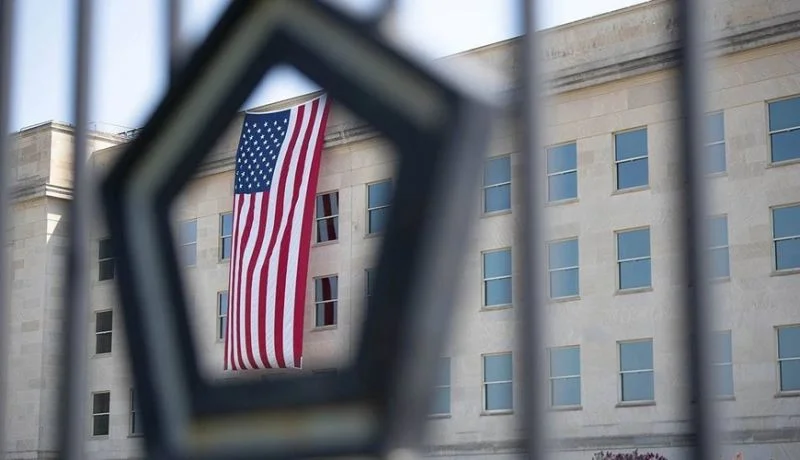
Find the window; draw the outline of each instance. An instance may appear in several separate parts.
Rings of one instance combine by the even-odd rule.
[[[580,352],[580,347],[576,346],[568,346],[570,347],[551,348],[549,351],[550,381],[550,402],[552,407],[571,406],[579,406],[581,402]]]
[[[315,293],[316,327],[331,326],[336,324],[337,316],[338,290],[338,276],[328,276],[315,279]]]
[[[617,233],[618,279],[618,286],[619,290],[624,290],[651,287],[651,281],[650,234],[649,228],[643,229],[631,230]]]
[[[484,394],[483,409],[488,412],[495,411],[510,411],[513,407],[512,374],[512,358],[511,353],[503,353],[505,354],[487,355],[483,356],[483,364],[484,368],[483,377],[483,392]]]
[[[230,259],[232,251],[233,216],[233,213],[224,213],[220,215],[220,259],[225,260]]]
[[[389,180],[368,185],[368,234],[374,234],[383,232],[387,224],[389,215],[389,210],[392,194],[392,184]]]
[[[112,251],[110,238],[108,238],[99,240],[98,266],[99,270],[98,279],[99,281],[112,280],[115,276],[115,262]]]
[[[734,392],[733,383],[732,344],[730,331],[714,332],[713,338],[712,363],[714,372],[716,396],[733,396]]]
[[[316,242],[318,243],[330,241],[334,241],[338,239],[338,191],[317,195],[316,200],[316,234],[317,232]]]
[[[101,392],[92,394],[92,436],[104,436],[109,434],[110,399],[110,392]]]
[[[720,173],[726,171],[726,153],[724,123],[723,111],[706,115],[705,149],[705,173],[709,174]]]
[[[625,402],[640,401],[654,401],[654,381],[653,358],[652,340],[641,340],[643,341],[619,342],[620,369],[621,387],[621,401]]]
[[[191,220],[180,222],[180,236],[181,256],[185,266],[192,266],[196,265],[197,253],[196,255],[197,237],[197,222],[195,218]]]
[[[376,276],[376,269],[365,269],[365,295],[368,303],[373,294],[375,286],[374,287]]]
[[[227,328],[227,319],[229,298],[228,291],[220,291],[217,296],[217,314],[218,318],[217,325],[217,340],[223,340],[225,339]]]
[[[489,307],[508,305],[512,304],[512,278],[511,274],[512,270],[511,252],[510,248],[501,250],[483,253],[483,272],[484,306]]]
[[[775,259],[775,270],[783,270],[800,269],[800,205],[795,205],[776,208],[773,208],[773,232]]]
[[[130,410],[129,431],[131,435],[142,435],[143,433],[142,422],[140,417],[140,413],[135,391],[134,389],[130,389]]]
[[[112,337],[113,321],[112,310],[107,310],[109,311],[96,312],[95,317],[96,333],[95,331],[95,354],[101,354],[110,353],[112,350]]]
[[[648,175],[648,139],[646,127],[632,131],[615,134],[616,189],[621,190],[646,186],[649,180]]]
[[[484,213],[496,212],[511,209],[511,173],[510,156],[502,157],[491,159],[486,163],[484,171],[483,193],[484,205]]]
[[[448,357],[440,358],[439,373],[438,371],[434,392],[434,397],[432,406],[430,410],[430,415],[442,415],[450,413],[451,390],[450,375],[450,358]]]
[[[774,102],[768,104],[769,130],[771,148],[771,162],[778,162],[800,159],[800,97],[796,97]]]
[[[729,248],[728,239],[727,216],[712,217],[709,223],[709,229],[710,233],[709,237],[711,266],[711,278],[725,278],[730,276]]]
[[[778,358],[780,378],[780,391],[785,392],[796,391],[800,391],[800,324],[793,326],[787,326],[778,328]]]
[[[554,147],[547,149],[548,202],[552,202],[577,198],[577,148],[576,143],[572,143]]]
[[[549,286],[550,298],[561,298],[579,296],[579,257],[578,238],[572,239],[549,243],[548,248],[548,258]]]

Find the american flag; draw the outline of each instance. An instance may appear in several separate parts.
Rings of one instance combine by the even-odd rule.
[[[312,236],[313,213],[321,155],[329,105],[325,95],[287,110],[265,113],[246,113],[236,154],[233,213],[233,245],[230,265],[228,318],[225,342],[224,368],[233,370],[302,367],[304,310],[309,254]]]

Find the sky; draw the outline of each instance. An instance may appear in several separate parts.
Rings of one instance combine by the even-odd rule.
[[[93,129],[117,132],[143,126],[166,88],[168,63],[165,12],[166,0],[94,0],[92,63],[90,83],[90,121]],[[73,123],[72,94],[73,81],[75,0],[25,0],[17,2],[13,54],[11,129],[15,130],[51,120]],[[518,0],[398,0],[395,25],[404,43],[419,52],[422,57],[431,59],[478,47],[519,35],[520,29],[516,10]],[[543,0],[541,27],[551,27],[636,4],[643,0]],[[213,26],[229,0],[182,0],[181,34],[185,49],[189,52]],[[317,88],[297,72],[287,68],[271,72],[242,108],[252,107],[313,91]],[[360,12],[370,11],[382,0],[324,0]]]

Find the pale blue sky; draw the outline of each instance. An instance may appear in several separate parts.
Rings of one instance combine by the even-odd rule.
[[[118,131],[143,125],[164,89],[167,75],[164,22],[161,17],[167,0],[95,0],[94,59],[92,75],[90,120],[101,129]],[[74,0],[20,0],[17,7],[12,115],[12,129],[17,130],[23,127],[50,120],[71,122],[73,117],[71,97],[73,48]],[[433,58],[477,47],[518,35],[519,31],[515,16],[516,0],[398,0],[397,23],[404,40],[428,57]],[[558,25],[638,3],[643,0],[544,0],[543,27]],[[212,26],[229,0],[183,0],[182,32],[190,44],[197,43]],[[308,92],[313,86],[290,69],[269,76],[244,106],[250,107]],[[379,0],[334,0],[356,9],[369,8]]]

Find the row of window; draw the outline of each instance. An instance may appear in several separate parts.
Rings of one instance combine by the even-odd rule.
[[[91,399],[92,403],[91,432],[92,436],[105,436],[109,435],[110,427],[111,400],[110,391],[94,392]],[[135,391],[131,388],[129,396],[129,418],[129,435],[136,436],[143,434],[141,419],[139,415],[138,405]]]

